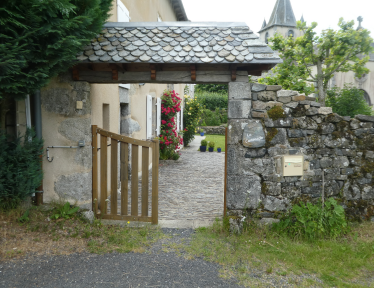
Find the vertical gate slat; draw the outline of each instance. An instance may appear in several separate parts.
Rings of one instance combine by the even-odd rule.
[[[128,215],[128,143],[121,142],[120,150],[121,164],[120,170],[121,190],[121,215]]]
[[[227,144],[228,130],[226,126],[225,133],[225,162],[224,183],[224,213],[223,217],[226,217],[226,201],[227,195],[226,197],[227,191],[227,159],[228,157]]]
[[[118,184],[117,180],[118,170],[118,141],[114,139],[111,139],[111,191],[111,214],[116,215],[117,215],[118,211],[117,202],[117,188]]]
[[[97,125],[92,125],[92,209],[94,212],[96,217],[96,214],[98,210],[98,198],[99,200],[98,193],[98,144],[97,129]]]
[[[131,215],[134,216],[138,216],[138,154],[139,146],[137,145],[132,145],[132,158],[131,156],[132,161],[131,186]]]
[[[107,137],[102,135],[101,134],[100,160],[100,183],[101,189],[100,193],[101,199],[100,198],[101,206],[100,204],[101,213],[102,215],[107,214],[107,206],[105,201],[107,198]]]
[[[152,223],[154,224],[158,224],[158,178],[159,158],[159,140],[153,140],[154,144],[152,147]]]
[[[144,216],[148,216],[148,196],[149,184],[148,186],[149,176],[148,168],[149,164],[149,148],[147,147],[142,147],[142,211],[141,215]]]

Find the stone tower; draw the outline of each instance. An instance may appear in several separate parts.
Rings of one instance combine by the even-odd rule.
[[[258,33],[260,34],[260,39],[268,43],[268,38],[273,37],[277,32],[286,37],[290,36],[299,37],[303,31],[296,29],[296,19],[292,7],[290,0],[277,0],[269,21],[267,24],[265,19],[261,29]],[[304,23],[304,19],[302,15],[301,20]]]

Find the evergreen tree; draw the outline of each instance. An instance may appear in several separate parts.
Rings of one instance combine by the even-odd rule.
[[[20,99],[47,85],[49,79],[66,70],[74,64],[77,54],[81,51],[83,46],[88,44],[93,37],[101,32],[102,27],[109,16],[112,0],[3,0],[0,6],[0,98],[5,95]]]

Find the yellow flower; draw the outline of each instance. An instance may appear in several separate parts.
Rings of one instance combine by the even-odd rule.
[[[188,115],[191,115],[191,113],[188,113]]]
[[[191,106],[189,110],[192,110],[192,108]]]
[[[130,224],[130,221],[128,221],[127,224]]]

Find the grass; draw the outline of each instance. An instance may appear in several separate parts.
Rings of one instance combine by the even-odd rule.
[[[206,135],[206,136],[205,140],[209,142],[212,141],[215,143],[214,151],[217,151],[217,148],[220,147],[222,152],[225,152],[225,135]],[[207,146],[207,150],[208,152],[208,148]]]
[[[159,228],[150,226],[140,227],[122,227],[111,225],[103,225],[100,220],[95,220],[93,224],[88,223],[78,212],[70,219],[49,220],[61,204],[55,202],[47,212],[44,206],[38,207],[34,206],[30,208],[29,217],[28,221],[21,223],[17,220],[25,213],[26,208],[22,207],[6,212],[0,210],[0,260],[16,258],[21,258],[27,255],[65,255],[73,253],[87,252],[100,254],[105,253],[110,253],[116,251],[121,253],[130,252],[143,252],[154,242],[164,236]]]
[[[308,287],[312,286],[325,287],[374,287],[374,223],[366,223],[353,227],[350,234],[340,239],[334,240],[320,240],[313,243],[291,239],[274,233],[265,228],[258,227],[253,224],[241,235],[230,235],[223,227],[221,223],[217,222],[211,228],[199,228],[189,246],[181,246],[177,248],[186,252],[189,258],[202,257],[206,260],[222,264],[221,276],[225,278],[236,277],[242,285],[254,287],[272,285],[266,282],[266,276],[258,278],[250,276],[254,274],[266,275],[271,274],[272,281],[278,281],[276,287],[285,281],[298,287]]]

